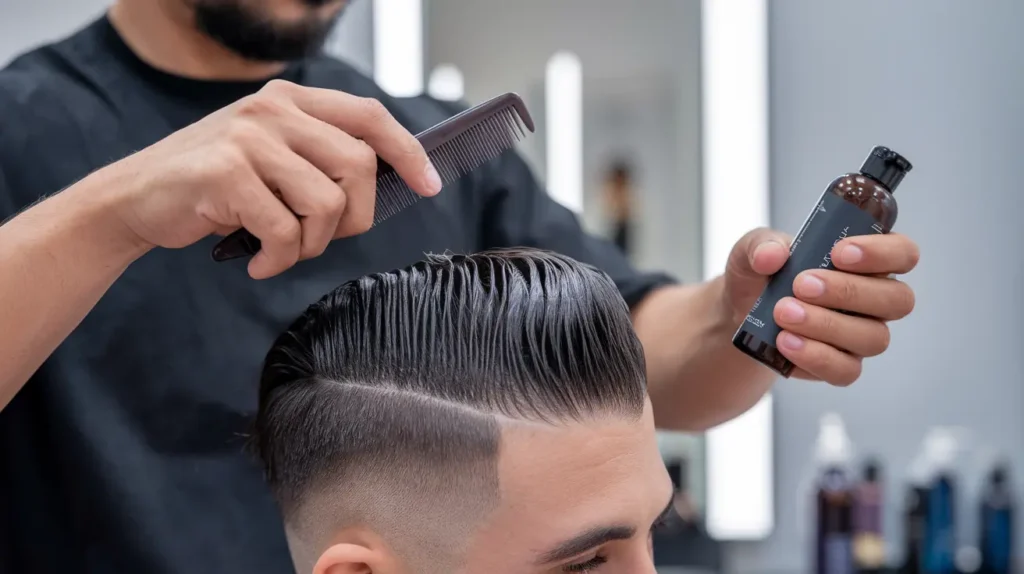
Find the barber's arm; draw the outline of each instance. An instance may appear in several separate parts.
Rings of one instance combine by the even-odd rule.
[[[97,173],[64,192],[41,202],[0,226],[0,409],[7,405],[24,383],[86,315],[131,262],[147,251],[143,242],[135,241],[115,213],[109,195],[103,192],[106,185],[105,174]],[[0,194],[8,193],[3,187],[0,173]]]
[[[256,279],[278,274],[300,260],[320,255],[332,239],[362,233],[372,225],[378,155],[388,161],[413,189],[424,196],[439,192],[441,182],[418,141],[377,102],[334,91],[271,82],[260,92],[231,105],[137,153],[96,172],[58,194],[34,205],[0,226],[0,409],[6,406],[35,371],[78,324],[133,261],[154,247],[181,248],[214,233],[225,234],[243,226],[262,241],[262,249],[249,263],[249,273]],[[13,177],[0,182],[0,219],[17,209]],[[4,133],[0,132],[0,176],[4,171]]]
[[[649,389],[659,427],[700,432],[730,419],[752,407],[778,377],[731,346],[732,336],[772,274],[779,270],[788,256],[789,238],[771,230],[754,230],[739,241],[732,251],[725,275],[698,285],[677,285],[663,275],[638,273],[612,244],[584,233],[574,214],[551,199],[538,184],[521,158],[509,153],[484,173],[486,247],[525,245],[555,250],[600,267],[612,277],[632,309],[636,331],[644,346],[648,363]],[[909,287],[888,275],[908,272],[917,264],[917,245],[902,235],[847,238],[836,246],[832,256],[839,271],[812,271],[799,276],[795,284],[796,298],[782,300],[774,311],[776,320],[785,331],[778,340],[782,351],[798,368],[793,376],[847,386],[860,376],[862,359],[882,353],[890,343],[886,321],[902,318],[912,310],[915,297]],[[862,316],[845,315],[832,309],[851,311]]]

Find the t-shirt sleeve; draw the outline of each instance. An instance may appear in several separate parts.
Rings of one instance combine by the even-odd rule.
[[[0,225],[5,222],[15,214],[15,207],[12,192],[9,188],[5,177],[2,157],[0,157]]]
[[[4,83],[0,82],[0,224],[5,222],[16,214],[22,207],[16,197],[11,179],[16,159],[13,152],[15,138],[13,133],[17,125],[19,111],[7,95]]]
[[[601,269],[613,279],[626,302],[632,307],[656,288],[674,283],[674,279],[662,273],[644,273],[637,270],[613,243],[585,232],[576,215],[553,199],[539,183],[522,157],[514,153],[507,153],[483,170],[481,180],[482,189],[473,190],[484,194],[482,225],[485,248],[510,247],[534,247],[558,252]]]

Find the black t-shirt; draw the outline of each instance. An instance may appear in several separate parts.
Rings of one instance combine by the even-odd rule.
[[[301,263],[278,278],[259,282],[248,279],[244,260],[217,265],[209,258],[215,237],[185,249],[153,251],[133,264],[0,415],[0,573],[74,572],[143,574],[284,573],[292,570],[278,512],[253,461],[243,453],[244,433],[255,410],[260,363],[274,338],[310,303],[341,283],[367,273],[405,266],[423,258],[424,252],[470,252],[500,246],[535,246],[555,250],[596,265],[611,275],[630,305],[669,278],[638,273],[612,245],[584,233],[572,213],[548,198],[520,157],[510,153],[360,236],[334,242],[322,257]],[[66,40],[26,53],[0,73],[0,220],[102,167],[148,145],[261,87],[263,82],[205,82],[168,75],[146,65],[131,52],[104,17]],[[416,133],[454,113],[450,106],[425,98],[398,100],[388,97],[372,81],[339,61],[317,56],[289,67],[281,76],[294,82],[379,98],[410,131]]]

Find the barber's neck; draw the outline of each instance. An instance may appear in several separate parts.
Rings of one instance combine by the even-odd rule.
[[[109,11],[110,21],[128,46],[146,63],[164,72],[195,79],[212,80],[258,80],[276,75],[285,68],[286,63],[262,62],[248,60],[229,50],[204,34],[195,27],[192,13],[187,3],[179,0],[117,0]]]

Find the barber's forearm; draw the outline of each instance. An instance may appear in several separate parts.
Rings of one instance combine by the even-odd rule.
[[[146,246],[132,240],[111,207],[113,200],[107,188],[110,184],[101,170],[61,193],[39,203],[0,226],[0,409],[4,408],[35,371],[82,320],[130,263],[146,252]]]
[[[633,312],[635,328],[644,346],[648,365],[649,385],[656,421],[660,428],[689,431],[703,431],[735,417],[752,407],[769,389],[776,376],[767,369],[744,356],[731,345],[731,338],[736,328],[733,312],[727,309],[723,293],[723,280],[719,278],[702,284],[663,288],[651,294]]]

